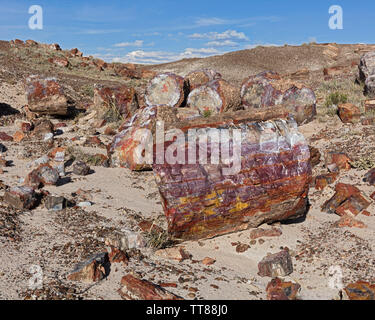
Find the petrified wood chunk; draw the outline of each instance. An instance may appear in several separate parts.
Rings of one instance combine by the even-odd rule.
[[[66,96],[65,96],[62,88],[55,78],[50,78],[42,79],[35,76],[31,76],[26,81],[26,92],[29,108],[33,112],[37,113],[41,115],[61,115],[63,116],[68,114],[68,104]]]
[[[262,108],[276,105],[281,103],[282,99],[282,95],[281,91],[271,85],[273,80],[281,80],[280,76],[276,73],[270,71],[266,71],[261,73],[254,76],[251,76],[244,81],[241,90],[241,95],[242,103],[245,109],[250,108]]]
[[[364,54],[361,58],[359,68],[359,79],[357,79],[365,84],[365,93],[371,98],[375,98],[375,51],[374,51]]]
[[[117,109],[118,111],[125,119],[133,115],[139,107],[136,92],[134,88],[129,88],[126,86],[122,86],[114,88],[107,87],[97,86],[94,92],[94,104],[96,108],[102,108],[104,104],[108,108],[112,107]]]
[[[144,107],[140,109],[120,127],[119,132],[114,138],[112,143],[109,147],[108,154],[112,167],[124,167],[134,171],[152,170],[153,152],[153,141],[155,133],[155,128],[158,117],[162,117],[164,119],[170,119],[170,122],[174,123],[179,122],[172,108],[168,106],[152,106],[150,107]],[[142,144],[149,150],[140,150],[142,149],[137,147]],[[147,158],[146,151],[150,152],[150,157]]]
[[[214,80],[205,85],[199,87],[194,90],[189,94],[187,103],[188,107],[198,110],[202,115],[208,115],[220,113],[233,109],[234,110],[240,106],[240,95],[239,91],[234,87],[224,80]]]
[[[137,278],[129,274],[123,277],[121,281],[122,288],[118,290],[119,293],[124,300],[183,300],[183,299],[167,291],[161,287],[152,283],[148,281]]]
[[[179,76],[172,73],[164,73],[158,75],[152,79],[147,88],[145,96],[146,103],[148,106],[163,105],[167,105],[171,107],[180,107],[185,100],[186,94],[185,96],[186,90],[184,80],[183,78]]]
[[[241,89],[241,96],[242,104],[245,109],[252,110],[260,108],[271,108],[277,105],[283,104],[287,108],[289,112],[295,119],[299,125],[313,120],[316,115],[316,97],[314,93],[311,89],[304,86],[287,80],[281,79],[277,73],[271,72],[263,72],[257,75],[252,76],[245,80]]]
[[[253,114],[253,122],[247,111],[241,111],[208,118],[200,118],[190,122],[181,122],[173,126],[185,133],[185,139],[175,141],[176,149],[185,151],[185,155],[189,153],[187,141],[189,129],[202,129],[196,131],[197,139],[192,143],[197,153],[195,162],[170,164],[166,158],[164,163],[155,162],[153,167],[169,226],[169,232],[178,239],[195,239],[206,238],[259,226],[264,223],[300,217],[306,214],[307,198],[311,176],[310,152],[303,135],[299,133],[295,121],[282,119],[286,109],[277,109],[278,113],[272,114],[279,120],[259,122],[267,119],[267,112],[260,112]],[[224,149],[207,138],[207,164],[199,163],[200,155],[199,144],[209,133],[211,128],[231,129],[241,129],[241,154],[239,171],[230,174],[228,170],[231,166],[222,161],[217,164],[213,163],[211,155],[215,152],[219,159],[229,159]],[[233,138],[229,136],[230,152],[232,152]],[[171,147],[171,142],[165,142],[164,151]],[[160,159],[158,150],[155,158]]]
[[[212,81],[221,79],[222,78],[221,74],[211,69],[203,69],[201,70],[197,70],[190,73],[185,77],[185,82],[190,91],[192,91],[197,88],[203,85],[205,85]]]

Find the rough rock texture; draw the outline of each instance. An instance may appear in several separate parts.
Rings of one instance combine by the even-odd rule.
[[[206,238],[258,226],[265,222],[280,221],[303,216],[306,212],[307,198],[311,176],[310,153],[304,137],[299,133],[295,121],[282,119],[263,122],[251,122],[247,111],[241,111],[222,115],[222,117],[202,118],[192,122],[180,122],[177,127],[186,133],[190,129],[199,129],[196,143],[197,161],[184,165],[179,164],[171,165],[166,160],[164,164],[155,163],[153,167],[169,226],[170,233],[177,238],[188,239]],[[199,139],[204,137],[210,128],[218,128],[241,128],[242,135],[240,171],[232,174],[226,171],[232,166],[212,163],[208,155],[207,164],[199,164]],[[226,160],[225,153],[219,152],[219,148],[208,139],[208,154],[215,150]],[[270,113],[262,111],[258,114],[258,118],[272,117]],[[187,145],[183,140],[180,147],[187,154]],[[156,153],[156,157],[160,159],[164,156]],[[170,142],[165,145],[164,151],[168,149]],[[257,118],[253,113],[253,120]]]
[[[54,185],[58,182],[59,176],[59,172],[48,164],[41,164],[38,168],[29,173],[25,181],[26,185],[34,188],[38,188],[41,186],[50,185]]]
[[[154,253],[158,256],[162,258],[171,260],[175,260],[179,262],[190,258],[190,254],[183,249],[184,248],[176,247],[171,247],[173,248],[169,248],[158,250]]]
[[[226,81],[221,79],[219,80],[214,80],[203,86],[198,87],[189,94],[187,104],[189,108],[195,109],[199,111],[201,115],[208,115],[221,113],[225,112],[229,110],[237,110],[240,106],[240,94],[238,90]]]
[[[80,162],[76,162],[73,167],[73,173],[80,176],[87,176],[90,172],[90,166],[88,166],[85,162],[79,161]]]
[[[335,188],[336,192],[334,196],[325,203],[322,207],[322,212],[332,213],[336,213],[341,216],[345,216],[349,211],[352,215],[356,215],[363,210],[367,209],[371,203],[371,200],[369,199],[357,188],[348,184],[338,183]]]
[[[121,282],[122,288],[118,291],[121,296],[124,300],[183,300],[183,299],[167,291],[161,287],[145,280],[139,279],[131,275],[127,275],[122,278]]]
[[[136,92],[134,88],[129,88],[126,86],[122,86],[113,88],[100,86],[96,86],[94,92],[94,106],[99,110],[104,108],[102,107],[111,108],[117,108],[118,111],[125,119],[134,115],[134,114],[139,107]]]
[[[280,252],[266,257],[257,265],[259,270],[258,275],[262,277],[283,277],[289,275],[293,272],[293,264],[288,250],[284,250]]]
[[[241,90],[241,97],[243,108],[251,110],[261,108],[270,108],[276,105],[284,104],[287,108],[290,114],[294,117],[298,124],[301,124],[312,121],[316,115],[316,98],[314,92],[310,89],[302,85],[298,85],[281,79],[281,77],[276,73],[268,71],[248,78],[244,81]]]
[[[204,69],[200,70],[197,70],[190,73],[185,77],[185,82],[190,91],[192,91],[197,88],[203,85],[205,85],[212,81],[221,79],[222,78],[221,74],[213,70],[209,69]]]
[[[55,78],[50,78],[42,79],[34,76],[30,77],[26,80],[26,92],[27,96],[28,104],[30,111],[37,113],[41,115],[59,115],[63,116],[68,114],[68,104],[66,96],[65,96],[62,88]]]
[[[309,122],[313,120],[317,113],[316,108],[316,97],[314,92],[310,88],[304,87],[299,88],[294,86],[288,90],[284,93],[282,102],[288,109],[290,113],[294,117],[298,124],[303,124]]]
[[[150,170],[152,167],[153,157],[152,159],[153,152],[152,148],[153,144],[151,139],[155,133],[155,128],[158,117],[165,119],[171,118],[171,122],[178,122],[173,110],[168,106],[153,106],[151,107],[144,107],[138,110],[134,116],[129,119],[120,127],[119,132],[114,138],[112,143],[109,148],[108,154],[113,167],[125,167],[135,171]],[[150,157],[146,157],[145,150],[142,151],[142,148],[138,148],[141,144],[149,147]]]
[[[344,290],[350,300],[375,300],[375,284],[371,284],[368,282],[362,281],[358,281],[358,282],[347,285]]]
[[[157,109],[156,107],[145,107],[138,110],[138,112],[126,122],[122,126],[110,146],[109,152],[110,162],[113,167],[125,167],[135,171],[147,170],[151,169],[151,162],[146,163],[141,159],[143,155],[136,151],[138,146],[141,144],[142,139],[150,139],[150,136],[143,135],[143,137],[139,135],[141,129],[149,130],[153,129],[156,117]]]
[[[328,170],[332,172],[336,172],[342,170],[350,170],[351,168],[350,162],[351,160],[345,153],[329,152],[326,154],[325,161],[325,165]]]
[[[359,81],[363,82],[365,85],[365,93],[371,98],[375,98],[375,51],[374,51],[364,54],[361,58],[359,68]]]
[[[343,123],[349,123],[353,124],[359,122],[360,120],[361,113],[359,108],[352,104],[348,103],[346,104],[342,104],[338,106],[338,113],[340,118]]]
[[[68,277],[68,280],[81,282],[91,284],[99,281],[103,279],[108,275],[109,271],[109,262],[108,253],[105,252],[91,257],[86,261],[78,264],[76,267]]]
[[[267,299],[270,300],[297,300],[297,296],[301,288],[300,284],[296,284],[291,282],[285,282],[278,278],[275,278],[268,284],[266,289],[267,293]]]
[[[244,81],[241,90],[241,95],[242,103],[245,109],[254,108],[259,108],[270,107],[281,103],[282,99],[282,92],[273,86],[272,83],[275,80],[281,80],[280,76],[276,73],[270,71],[266,71],[254,76],[251,76]]]
[[[371,170],[367,173],[366,174],[364,178],[364,182],[368,182],[371,185],[375,185],[375,168]]]
[[[4,201],[10,205],[12,207],[18,209],[31,209],[35,206],[37,201],[36,196],[34,190],[30,187],[24,186],[20,186],[22,187],[14,187],[10,189],[11,190],[5,192],[4,199]]]
[[[332,184],[337,180],[338,174],[336,173],[328,173],[330,174],[318,175],[315,179],[315,188],[318,190],[324,190],[328,185]]]
[[[148,106],[162,105],[166,105],[172,107],[181,107],[185,101],[186,95],[186,89],[183,77],[170,73],[164,73],[158,75],[151,80],[147,88],[145,96],[145,101]]]
[[[67,201],[64,197],[48,196],[45,201],[45,206],[47,210],[52,211],[60,211],[66,208]]]

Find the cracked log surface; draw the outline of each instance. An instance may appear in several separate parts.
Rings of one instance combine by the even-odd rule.
[[[208,140],[208,164],[167,164],[154,164],[153,169],[162,199],[164,210],[168,221],[169,231],[176,238],[187,240],[194,240],[213,237],[224,234],[259,226],[264,223],[288,220],[304,216],[307,209],[307,198],[311,176],[310,153],[309,148],[302,134],[298,132],[297,123],[293,120],[280,119],[260,122],[246,121],[245,112],[241,112],[238,120],[231,118],[227,115],[205,119],[199,119],[186,127],[186,123],[179,123],[177,127],[186,132],[192,128],[200,128],[196,143],[197,159],[199,159],[199,139],[209,132],[209,128],[241,129],[242,133],[241,154],[241,167],[240,172],[232,175],[223,175],[224,170],[229,166],[222,164],[210,164],[210,156],[217,147]],[[187,153],[188,145],[184,140],[180,146]],[[257,118],[266,118],[266,113],[260,112]],[[167,142],[164,146],[166,151],[172,142]],[[279,109],[280,114],[284,109]]]

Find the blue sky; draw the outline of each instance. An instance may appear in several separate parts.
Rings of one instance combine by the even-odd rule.
[[[173,0],[155,0],[151,1],[139,0],[92,0],[88,1],[78,0],[38,0],[28,1],[24,0],[10,1],[0,0],[0,40],[21,39],[33,39],[40,42],[51,43],[58,43],[65,49],[77,47],[83,51],[85,55],[92,55],[103,58],[108,61],[116,61],[142,63],[160,63],[184,58],[209,56],[253,47],[257,45],[267,45],[300,44],[312,41],[346,43],[375,43],[375,1],[371,0],[354,1],[350,0],[283,1],[279,0],[228,0],[224,1],[198,0],[183,1]],[[330,16],[328,10],[331,5],[340,5],[343,9],[344,30],[332,30],[327,26]],[[43,30],[30,30],[27,25],[31,16],[28,12],[30,5],[40,5],[43,9]]]

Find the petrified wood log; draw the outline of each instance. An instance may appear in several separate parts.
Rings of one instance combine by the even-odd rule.
[[[313,120],[316,115],[316,98],[314,92],[309,88],[291,81],[282,79],[277,73],[271,72],[264,72],[250,77],[244,81],[241,90],[241,94],[242,106],[248,110],[252,110],[262,108],[272,108],[277,105],[283,104],[287,108],[289,112],[295,119],[299,125]]]
[[[68,114],[68,104],[66,96],[65,96],[62,88],[59,84],[56,79],[50,78],[45,79],[41,79],[35,76],[31,76],[26,81],[26,92],[28,103],[29,109],[33,112],[37,113],[40,115],[59,115],[63,116]]]
[[[173,127],[185,133],[185,139],[174,141],[176,149],[185,151],[185,155],[189,154],[188,135],[189,129],[197,129],[197,139],[193,142],[196,152],[196,159],[200,159],[199,144],[209,133],[210,128],[233,129],[241,129],[241,154],[239,171],[232,174],[226,172],[231,165],[221,162],[214,164],[210,156],[216,152],[220,159],[229,159],[222,148],[207,139],[207,164],[185,160],[185,164],[170,164],[166,158],[163,164],[154,160],[153,169],[162,199],[163,206],[168,222],[170,234],[177,238],[188,240],[207,238],[259,226],[264,223],[286,220],[304,216],[307,208],[307,198],[311,176],[310,152],[304,137],[298,131],[296,121],[284,119],[260,122],[267,119],[267,112],[263,111],[253,117],[257,120],[253,123],[247,111],[235,112],[230,116],[226,114],[210,118],[201,118],[191,122],[181,122]],[[273,114],[279,118],[285,112],[285,108],[278,108],[278,114]],[[164,150],[168,150],[172,143],[165,141]],[[160,153],[156,151],[155,158],[160,159]],[[232,147],[234,138],[230,137],[229,142]],[[156,150],[163,149],[156,145]],[[167,129],[173,126],[166,125]]]
[[[197,88],[203,85],[205,85],[212,81],[221,79],[222,78],[221,74],[213,70],[209,69],[204,69],[200,70],[197,70],[190,73],[185,77],[185,83],[191,92],[192,91]]]
[[[167,291],[163,288],[148,281],[137,278],[131,275],[127,275],[122,278],[121,282],[122,288],[118,290],[119,293],[124,300],[183,300],[183,299]]]
[[[157,120],[161,120],[165,122],[165,131],[177,128],[197,128],[209,126],[215,128],[230,123],[237,124],[247,121],[265,121],[271,119],[285,118],[288,114],[285,108],[278,107],[268,111],[260,110],[251,114],[245,111],[231,112],[211,117],[209,122],[206,118],[198,118],[193,121],[187,120],[179,120],[178,116],[179,112],[185,108],[174,109],[167,106],[154,106],[150,107],[144,107],[140,109],[120,127],[119,132],[114,138],[108,150],[108,154],[112,167],[124,167],[134,171],[152,170],[152,156],[153,152],[152,148],[155,137],[156,124]],[[145,159],[145,154],[141,153],[138,147],[141,143],[149,147],[147,151],[152,154],[150,159]],[[150,141],[150,144],[145,143]]]
[[[108,153],[112,167],[124,167],[134,171],[152,170],[153,152],[153,141],[155,133],[155,127],[158,117],[167,120],[171,123],[176,123],[178,120],[173,109],[168,106],[152,106],[150,107],[144,107],[140,109],[120,127],[119,132],[114,138],[112,144],[109,146]],[[143,150],[149,152],[152,158],[146,159],[146,154],[138,151],[142,151],[137,147],[142,144],[151,149],[147,150]]]
[[[234,110],[238,108],[241,104],[240,97],[240,92],[234,87],[224,80],[214,80],[205,85],[199,87],[194,90],[189,94],[187,104],[189,108],[195,109],[199,111],[201,115],[207,116],[212,114],[216,114],[225,112],[229,110]]]
[[[147,88],[145,96],[146,103],[148,106],[163,105],[167,105],[171,107],[180,107],[184,103],[186,96],[186,89],[183,77],[181,77],[172,73],[164,73],[158,75],[152,79]]]
[[[125,119],[134,115],[134,114],[139,107],[136,92],[134,88],[129,88],[126,86],[122,86],[114,88],[99,86],[97,86],[94,91],[94,103],[95,107],[99,109],[104,107],[110,108],[112,107],[117,109],[118,111]]]

